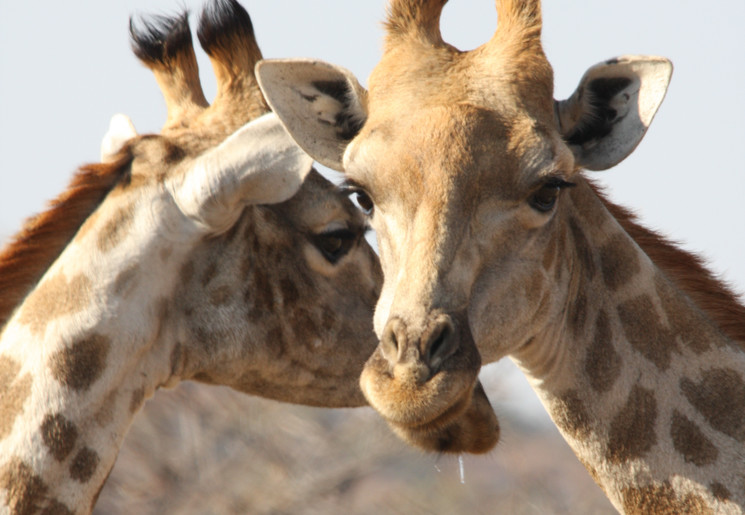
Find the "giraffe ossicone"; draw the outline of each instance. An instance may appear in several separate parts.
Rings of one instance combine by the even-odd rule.
[[[128,117],[116,115],[101,145],[101,164],[85,165],[47,211],[30,220],[0,254],[0,486],[0,513],[90,513],[116,457],[125,433],[143,403],[160,387],[172,387],[185,379],[229,386],[239,391],[281,401],[332,407],[366,405],[357,380],[365,361],[376,345],[371,319],[382,279],[377,257],[365,240],[366,222],[344,193],[311,168],[312,161],[289,137],[263,100],[252,69],[261,56],[247,12],[234,0],[214,0],[204,9],[197,32],[202,46],[209,55],[218,78],[218,95],[210,106],[202,95],[187,16],[158,17],[131,25],[134,52],[155,75],[168,106],[168,120],[159,134],[137,134]]]
[[[361,386],[369,402],[405,438],[417,420],[437,424],[438,415],[461,406],[480,366],[509,355],[521,367],[570,446],[618,510],[629,513],[742,513],[745,504],[745,309],[735,294],[694,256],[637,223],[629,212],[609,202],[582,169],[601,170],[617,164],[638,146],[665,95],[672,71],[671,62],[661,57],[625,56],[592,66],[568,101],[553,100],[553,70],[543,53],[541,7],[538,0],[497,0],[498,28],[490,41],[471,51],[461,51],[442,40],[438,23],[445,1],[390,0],[383,56],[369,78],[369,92],[344,68],[311,60],[261,61],[256,71],[267,100],[300,146],[318,160],[344,173],[377,234],[385,279],[373,322],[380,342],[361,375]]]

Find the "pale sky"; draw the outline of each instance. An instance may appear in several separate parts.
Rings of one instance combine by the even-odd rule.
[[[738,204],[745,191],[745,29],[745,0],[625,0],[621,3],[598,0],[544,0],[543,46],[555,70],[557,99],[569,97],[587,67],[620,54],[651,54],[669,57],[676,66],[668,95],[640,147],[620,166],[599,174],[613,200],[637,211],[645,225],[658,229],[707,258],[715,271],[731,282],[739,292],[745,292],[745,207]],[[191,10],[194,27],[203,2],[193,0],[77,0],[73,2],[0,0],[0,242],[18,229],[24,218],[40,210],[46,201],[59,194],[79,164],[98,160],[99,146],[111,116],[119,111],[129,115],[140,133],[157,132],[165,119],[165,107],[151,72],[139,64],[128,46],[128,17],[134,13],[172,13],[185,5]],[[363,85],[380,55],[385,0],[247,0],[242,3],[249,10],[264,57],[314,57],[345,66],[355,72]],[[446,40],[464,50],[487,41],[497,24],[492,0],[451,0],[444,10],[442,31]],[[215,90],[209,61],[197,50],[206,97],[211,98]]]

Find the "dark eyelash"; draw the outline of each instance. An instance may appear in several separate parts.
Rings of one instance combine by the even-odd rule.
[[[355,232],[354,230],[348,229],[339,229],[333,230],[328,232],[322,233],[322,236],[327,237],[331,237],[338,238],[344,240],[352,240],[356,239],[359,232]]]
[[[542,185],[543,187],[558,188],[558,189],[575,187],[576,183],[571,182],[567,181],[560,177],[548,177]]]

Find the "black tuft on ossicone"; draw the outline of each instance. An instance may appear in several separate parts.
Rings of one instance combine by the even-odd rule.
[[[133,51],[140,60],[147,64],[159,64],[167,66],[174,57],[185,49],[192,47],[192,38],[188,20],[188,11],[174,16],[149,16],[136,22],[134,17],[130,17],[130,36]]]
[[[212,57],[220,53],[230,55],[231,51],[231,42],[236,40],[252,42],[255,46],[255,39],[253,27],[249,14],[236,0],[211,0],[204,8],[201,15],[197,32],[197,36],[205,52]]]

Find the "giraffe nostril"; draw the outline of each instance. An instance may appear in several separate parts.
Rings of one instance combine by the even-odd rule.
[[[433,372],[437,370],[445,360],[453,354],[457,348],[458,344],[455,335],[455,328],[450,317],[446,315],[441,315],[436,318],[430,329],[428,337],[424,339],[427,359],[427,363]]]
[[[380,345],[382,353],[385,359],[393,366],[398,360],[399,348],[402,343],[401,338],[405,329],[402,322],[398,319],[392,319],[387,323],[380,341]]]

